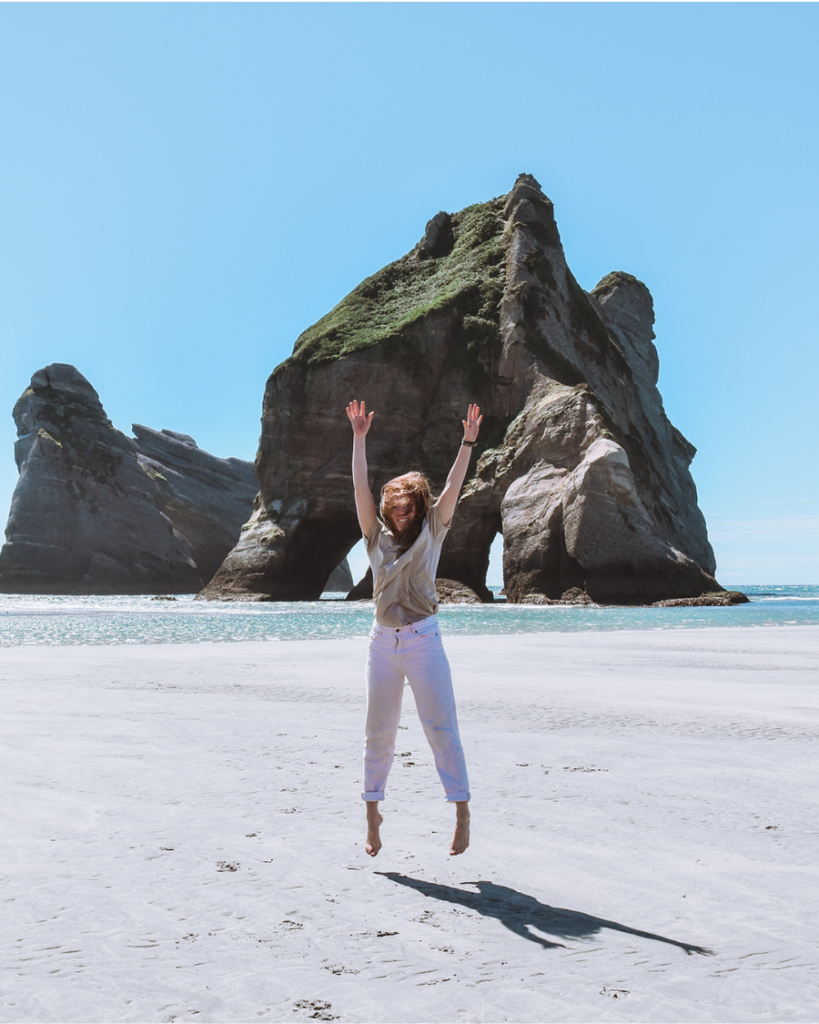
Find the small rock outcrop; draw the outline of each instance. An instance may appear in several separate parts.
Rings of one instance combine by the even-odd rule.
[[[346,596],[346,600],[351,601],[365,601],[372,600],[374,595],[374,586],[372,568],[368,566],[364,576],[350,589]]]
[[[258,487],[252,463],[234,458],[222,459],[199,448],[191,436],[167,430],[158,431],[135,423],[133,429],[138,460],[157,487],[160,506],[177,531],[189,541],[197,569],[204,582],[208,582],[236,543],[242,526],[250,516]]]
[[[693,598],[668,599],[654,603],[653,607],[723,607],[741,604],[749,603],[749,598],[740,591],[722,591],[714,593],[709,593]]]
[[[438,604],[478,604],[482,603],[481,599],[475,591],[458,581],[436,578],[435,582]]]
[[[12,500],[5,543],[0,552],[0,591],[9,593],[98,594],[190,593],[199,589],[201,580],[190,545],[156,504],[156,484],[140,463],[135,442],[113,427],[100,402],[98,394],[82,374],[71,365],[57,363],[36,372],[12,412],[18,429],[15,457],[20,475]]]
[[[558,601],[643,604],[722,591],[689,467],[695,450],[667,419],[657,385],[659,362],[653,340],[654,307],[648,287],[626,272],[609,273],[589,294],[580,287],[567,266],[551,204],[532,175],[521,175],[510,194],[451,215],[439,212],[427,225],[423,239],[409,254],[370,277],[297,340],[292,356],[276,369],[267,382],[256,467],[261,489],[254,512],[238,543],[202,595],[209,598],[288,600],[316,599],[330,571],[359,539],[350,474],[351,433],[343,409],[352,398],[364,399],[376,415],[367,445],[373,490],[402,471],[421,469],[440,490],[458,447],[464,410],[471,401],[479,403],[485,416],[471,471],[438,567],[441,576],[467,585],[483,600],[492,600],[485,583],[491,543],[499,531],[504,537],[504,586],[510,602]],[[365,578],[351,596],[367,591]]]
[[[353,580],[349,564],[346,558],[333,571],[324,586],[324,591],[331,592],[340,592],[345,594],[349,592],[353,586]]]

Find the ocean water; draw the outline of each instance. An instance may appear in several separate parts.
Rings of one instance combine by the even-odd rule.
[[[366,637],[373,619],[373,604],[342,601],[343,595],[327,595],[320,601],[259,604],[195,602],[191,594],[172,601],[157,601],[145,596],[38,596],[0,594],[0,646],[32,646],[265,641]],[[740,627],[819,624],[819,586],[736,586],[750,597],[750,604],[721,608],[655,608],[531,606],[498,603],[491,605],[444,605],[438,616],[445,635],[523,634],[553,631],[589,631],[635,629],[687,629],[720,626]]]

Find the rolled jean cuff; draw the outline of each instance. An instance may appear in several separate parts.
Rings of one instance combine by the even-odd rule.
[[[471,799],[471,795],[469,791],[459,793],[447,793],[445,798],[447,802],[467,802]]]
[[[365,802],[376,802],[383,801],[385,797],[384,791],[373,791],[371,792],[364,792],[360,795]]]

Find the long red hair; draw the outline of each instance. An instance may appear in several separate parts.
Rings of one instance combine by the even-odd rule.
[[[419,472],[409,472],[387,482],[381,489],[380,511],[381,517],[387,527],[404,550],[408,549],[419,535],[425,518],[432,503],[430,483],[426,476]],[[402,533],[396,530],[391,518],[392,509],[405,497],[410,498],[415,510],[415,519]]]

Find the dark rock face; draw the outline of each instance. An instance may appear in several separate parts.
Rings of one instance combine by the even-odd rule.
[[[346,600],[353,601],[372,600],[374,595],[374,587],[372,570],[369,566],[364,575],[351,589],[346,596]]]
[[[179,533],[189,540],[197,568],[204,582],[209,581],[236,543],[243,525],[250,516],[258,489],[253,464],[244,460],[219,458],[199,448],[190,436],[166,430],[159,431],[134,423],[137,456],[141,464],[156,485],[162,510]]]
[[[324,586],[324,591],[344,592],[345,594],[350,591],[353,586],[353,580],[349,565],[346,558],[334,569]]]
[[[3,592],[73,594],[193,592],[202,584],[188,543],[156,505],[156,485],[139,462],[135,442],[112,426],[93,387],[72,365],[53,364],[37,372],[13,409],[19,437],[14,449],[20,477],[14,493],[6,533],[7,540],[0,553],[0,588]]]
[[[667,420],[656,385],[658,370],[650,292],[637,278],[618,272],[606,276],[590,294],[580,287],[567,267],[551,204],[533,177],[521,174],[510,195],[430,220],[423,240],[411,253],[369,278],[298,339],[292,356],[277,368],[267,382],[257,471],[261,492],[253,516],[203,596],[237,599],[316,599],[330,571],[358,540],[350,470],[351,433],[343,409],[352,398],[364,399],[377,413],[367,442],[371,477],[376,493],[387,479],[413,468],[425,472],[440,490],[462,435],[461,421],[469,401],[478,403],[485,414],[475,460],[441,558],[440,576],[466,584],[484,600],[492,599],[485,585],[491,541],[499,530],[504,535],[504,582],[509,601],[562,600],[636,604],[721,591],[713,576],[715,564],[689,468],[695,450]]]
[[[440,211],[427,223],[424,236],[418,247],[418,254],[420,258],[435,258],[447,254],[452,250],[454,239],[450,215],[444,211]]]

